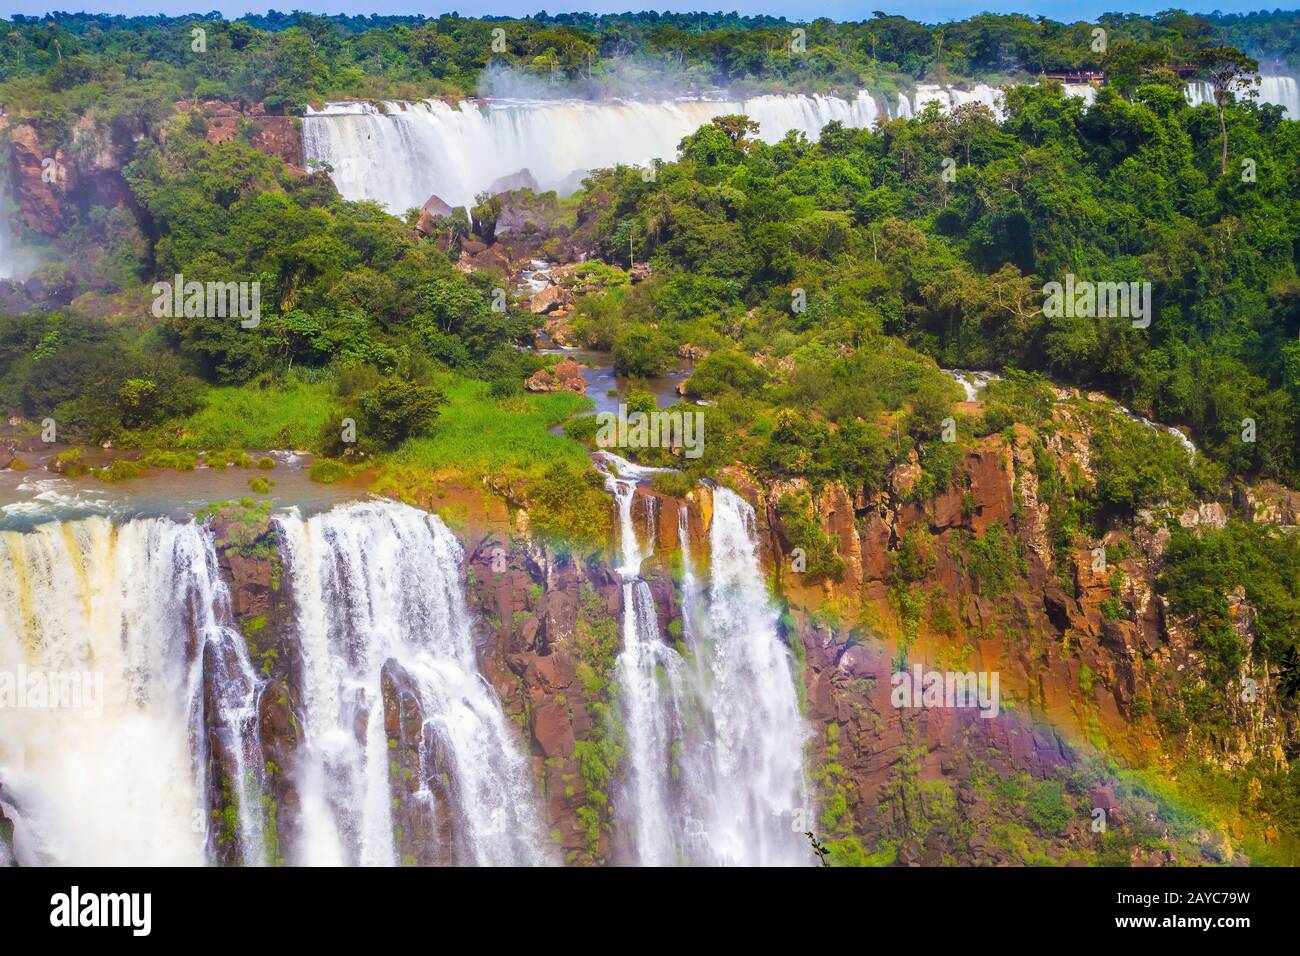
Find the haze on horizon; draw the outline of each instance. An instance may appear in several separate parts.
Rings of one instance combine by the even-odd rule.
[[[1069,22],[1092,19],[1109,12],[1152,14],[1173,8],[1195,13],[1248,13],[1287,7],[1254,0],[1190,0],[1172,3],[1167,0],[949,0],[923,0],[917,2],[830,0],[732,0],[723,3],[706,0],[562,0],[556,4],[538,0],[445,0],[441,8],[414,0],[293,0],[260,4],[242,0],[106,0],[0,0],[0,16],[24,15],[37,16],[52,11],[106,13],[130,16],[219,12],[228,19],[276,8],[283,11],[304,10],[319,14],[380,15],[424,14],[433,17],[452,11],[468,17],[489,15],[522,17],[541,12],[585,12],[607,14],[646,10],[680,13],[719,10],[750,15],[767,14],[802,21],[825,17],[843,21],[861,21],[877,10],[925,22],[959,20],[984,12],[1005,14],[1018,13]]]

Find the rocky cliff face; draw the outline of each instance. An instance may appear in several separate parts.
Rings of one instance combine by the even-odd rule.
[[[1098,756],[1135,768],[1165,766],[1182,742],[1163,739],[1149,704],[1197,669],[1197,656],[1153,589],[1167,531],[1139,524],[1102,570],[1089,548],[1067,555],[1063,568],[1048,546],[1028,435],[984,439],[965,452],[951,487],[924,500],[911,495],[918,469],[905,461],[876,496],[852,496],[843,487],[759,486],[736,472],[727,477],[757,508],[763,563],[788,608],[782,619],[785,639],[799,664],[805,712],[814,732],[808,762],[821,818],[808,824],[824,838],[854,839],[874,863],[964,864],[1126,862],[1142,865],[1245,860],[1230,835],[1207,830],[1172,836],[1160,803]],[[624,859],[609,796],[618,771],[606,745],[613,724],[612,667],[620,646],[623,590],[611,558],[575,558],[529,538],[524,512],[464,527],[466,597],[476,617],[479,663],[531,753],[546,828],[568,864],[593,864]],[[294,599],[280,578],[275,528],[217,519],[213,524],[237,615],[265,677],[258,717],[278,815],[278,853],[291,850],[296,802],[292,773],[300,723],[300,658],[288,634]],[[403,859],[446,864],[452,823],[416,797],[417,781],[448,786],[421,740],[424,717],[399,668],[385,669],[383,721],[395,757],[394,802]],[[891,695],[891,674],[918,663],[926,669],[998,673],[1000,712],[988,719],[972,709],[897,707]],[[681,558],[678,502],[642,485],[633,503],[636,522],[657,521],[657,554],[644,566],[665,635],[681,614],[674,565]],[[790,520],[780,501],[807,494],[817,525],[842,559],[842,575],[813,581],[793,568]],[[988,588],[969,548],[993,528],[1007,529],[1023,564],[1004,589]],[[686,500],[690,554],[707,563],[711,494],[701,486]],[[928,535],[930,559],[911,575],[909,592],[923,597],[920,608],[899,600],[899,554],[918,529]],[[1280,747],[1290,731],[1284,716],[1242,717],[1252,747]],[[1285,516],[1294,503],[1283,489],[1249,491],[1255,515]],[[1119,595],[1133,612],[1121,620],[1104,610]],[[1244,634],[1251,628],[1251,610],[1238,596],[1236,613]],[[1107,843],[1106,828],[1131,830],[1129,842]]]
[[[257,727],[265,766],[259,768],[268,797],[264,802],[264,829],[269,861],[279,862],[292,852],[297,835],[293,824],[299,817],[300,801],[295,782],[296,759],[301,739],[303,662],[293,629],[294,600],[284,571],[278,530],[265,513],[232,506],[214,517],[211,524],[223,577],[230,588],[232,614],[244,635],[250,658],[262,681],[256,701]],[[240,859],[238,836],[229,826],[218,826],[212,834],[218,859],[228,864]],[[211,781],[231,780],[235,761],[217,741],[210,740]],[[216,821],[228,818],[232,794],[215,784],[209,798]],[[205,699],[213,696],[214,663],[204,660]]]
[[[66,142],[55,142],[41,135],[36,126],[0,117],[0,130],[4,131],[10,146],[9,178],[21,217],[29,229],[48,236],[57,236],[74,218],[74,211],[99,206],[113,209],[129,202],[130,192],[120,170],[130,158],[133,145],[148,134],[144,128],[102,129],[90,114],[76,120]]]
[[[0,809],[0,867],[16,866],[16,860],[13,848],[13,823],[5,815]]]
[[[200,103],[184,102],[177,104],[178,109],[199,109],[207,123],[206,139],[210,143],[223,143],[235,140],[242,134],[246,136],[249,144],[260,151],[280,159],[293,169],[301,171],[304,165],[304,156],[301,135],[301,121],[296,117],[266,113],[263,104],[244,104],[215,100]]]
[[[10,185],[5,194],[16,210],[11,227],[21,226],[29,235],[17,237],[30,251],[34,266],[45,266],[24,282],[0,282],[0,307],[12,312],[63,307],[84,291],[116,293],[122,280],[106,253],[111,245],[128,241],[142,247],[144,229],[122,169],[132,160],[137,143],[160,134],[143,119],[107,121],[92,110],[79,117],[67,131],[53,132],[34,118],[0,116],[0,153],[6,158],[0,176]],[[298,118],[267,114],[260,105],[183,101],[176,104],[177,111],[198,111],[206,125],[208,142],[219,143],[242,137],[253,147],[278,158],[300,173],[303,157]],[[115,306],[110,300],[101,306],[92,295],[78,303],[89,313]],[[122,212],[90,215],[96,209]]]

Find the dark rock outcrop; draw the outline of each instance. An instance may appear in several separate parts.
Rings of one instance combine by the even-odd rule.
[[[301,802],[296,783],[296,756],[301,743],[303,663],[295,632],[292,597],[283,570],[279,532],[265,512],[235,507],[220,512],[210,521],[223,576],[229,584],[234,619],[243,632],[249,656],[258,675],[257,710],[265,790],[264,823],[269,853],[274,862],[290,856],[297,836],[294,823],[299,817]]]

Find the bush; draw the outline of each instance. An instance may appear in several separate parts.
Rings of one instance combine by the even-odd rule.
[[[1072,815],[1071,808],[1067,805],[1061,785],[1053,781],[1044,781],[1035,785],[1026,801],[1031,822],[1036,829],[1045,836],[1054,836],[1060,834],[1069,824]]]
[[[966,568],[978,593],[987,598],[997,598],[1010,589],[1015,579],[1025,573],[1024,560],[1020,553],[1017,541],[999,523],[988,526],[983,535],[970,540],[966,547]]]
[[[923,579],[932,572],[935,566],[935,559],[933,551],[933,537],[923,524],[916,524],[909,528],[899,540],[899,546],[893,562],[893,575],[902,583],[912,583]]]
[[[313,481],[324,484],[330,484],[350,474],[350,468],[341,462],[332,459],[322,458],[313,463],[309,471],[309,478]]]
[[[690,475],[676,471],[657,473],[652,480],[654,491],[667,496],[677,498],[684,498],[696,488],[696,481]]]
[[[436,420],[446,397],[437,388],[389,377],[362,395],[358,403],[358,437],[363,445],[391,450],[408,438],[428,430]]]
[[[813,506],[807,494],[791,494],[779,499],[777,510],[785,536],[793,548],[803,549],[805,564],[803,572],[804,581],[811,582],[826,578],[838,580],[843,576],[844,561],[838,554],[833,539],[824,532],[811,514]]]
[[[603,547],[608,540],[611,526],[610,499],[603,489],[603,480],[592,470],[557,461],[528,488],[527,495],[532,526],[546,538],[566,549],[590,551]]]
[[[657,330],[645,325],[630,325],[617,335],[612,351],[615,369],[622,374],[639,377],[650,377],[661,373],[670,367],[674,354],[671,344],[665,336]]]
[[[710,398],[729,390],[735,390],[745,395],[754,396],[760,392],[767,378],[767,374],[747,356],[735,350],[724,350],[712,353],[699,363],[685,385],[686,392],[689,396]]]

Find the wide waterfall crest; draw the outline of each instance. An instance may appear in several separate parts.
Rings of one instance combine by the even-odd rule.
[[[1234,85],[1233,89],[1235,94],[1242,96],[1253,92],[1257,103],[1283,106],[1285,117],[1292,119],[1300,119],[1300,90],[1294,77],[1283,75],[1261,75],[1257,86],[1253,83]],[[1194,107],[1215,103],[1214,89],[1209,82],[1201,80],[1187,82],[1184,93],[1187,102]]]
[[[386,666],[399,669],[418,698],[423,716],[420,762],[425,779],[415,797],[430,816],[448,820],[455,846],[449,847],[450,862],[483,865],[530,865],[550,862],[538,817],[528,761],[494,691],[479,672],[461,577],[463,550],[441,519],[401,504],[372,502],[346,506],[306,519],[294,514],[277,520],[285,541],[286,565],[297,606],[298,637],[304,664],[305,753],[301,777],[303,864],[398,864],[389,776],[391,758],[385,726],[381,684]],[[426,783],[446,777],[446,791],[436,795]]]
[[[347,199],[376,201],[395,214],[424,204],[434,193],[453,206],[473,206],[475,196],[499,179],[527,169],[543,190],[576,191],[584,171],[622,164],[646,164],[655,158],[672,159],[682,138],[721,114],[745,113],[761,125],[760,137],[774,143],[793,129],[815,139],[825,125],[835,119],[851,127],[871,127],[883,110],[865,90],[850,100],[829,96],[796,94],[760,96],[749,99],[701,99],[658,102],[626,101],[465,101],[453,106],[438,100],[384,104],[383,111],[362,104],[328,104],[322,113],[308,112],[303,121],[304,150],[309,163],[329,163],[335,184]]]

